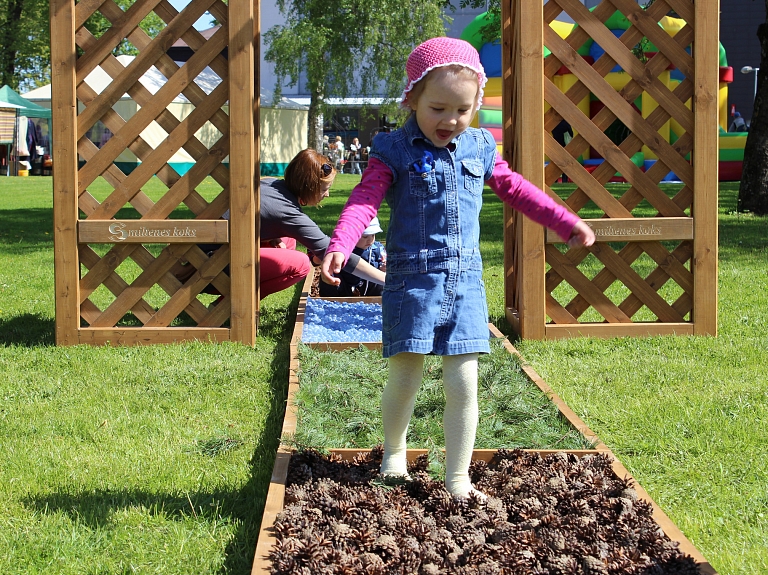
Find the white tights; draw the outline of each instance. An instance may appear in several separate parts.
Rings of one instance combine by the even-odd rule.
[[[477,390],[478,370],[478,353],[451,356],[443,356],[443,379],[446,401],[443,423],[446,447],[446,487],[451,494],[465,497],[473,492],[482,497],[472,486],[468,474],[475,438],[478,415]],[[412,415],[417,391],[422,381],[424,355],[411,353],[401,353],[390,357],[388,381],[382,395],[382,411],[384,434],[384,452],[381,473],[388,475],[405,475],[407,471],[406,450],[406,435],[409,422]]]

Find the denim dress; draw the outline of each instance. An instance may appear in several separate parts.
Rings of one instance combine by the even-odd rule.
[[[388,255],[386,282],[382,296],[383,357],[388,357],[403,352],[443,355],[454,355],[478,352],[489,353],[488,315],[479,244],[479,220],[484,182],[493,174],[497,146],[490,133],[481,129],[469,128],[444,148],[435,147],[426,139],[412,116],[401,130],[376,135],[370,155],[387,164],[395,178],[385,197],[391,211],[386,244]]]

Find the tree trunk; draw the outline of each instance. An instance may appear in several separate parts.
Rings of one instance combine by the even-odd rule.
[[[18,34],[19,23],[21,19],[23,4],[22,0],[8,0],[5,14],[4,15],[5,24],[0,27],[0,86],[9,85],[15,89],[18,87],[18,80],[15,76],[16,44],[16,38]]]
[[[742,176],[739,189],[738,206],[738,211],[750,211],[758,215],[768,214],[768,82],[765,78],[768,74],[768,23],[763,23],[758,26],[757,34],[761,47],[761,59],[757,82],[757,88],[750,127],[745,146]],[[766,0],[766,12],[768,20],[768,0]]]
[[[316,150],[322,153],[323,133],[322,95],[317,91],[313,91],[311,96],[308,114],[308,147]]]

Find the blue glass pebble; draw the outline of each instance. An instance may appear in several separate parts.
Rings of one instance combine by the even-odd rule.
[[[351,302],[343,302],[313,298],[307,298],[302,338],[305,343],[332,342],[380,342],[382,325],[381,305],[377,303]]]

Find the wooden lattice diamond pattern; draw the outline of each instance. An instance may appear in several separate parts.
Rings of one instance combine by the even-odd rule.
[[[545,183],[550,186],[563,172],[578,186],[565,203],[577,213],[591,200],[607,218],[632,218],[634,209],[644,200],[662,217],[688,217],[692,197],[693,171],[685,156],[692,151],[693,113],[686,105],[693,92],[693,58],[685,51],[693,36],[692,28],[686,25],[672,38],[658,23],[672,8],[668,2],[659,1],[644,9],[631,0],[604,1],[592,13],[576,0],[550,0],[544,7],[544,40],[551,53],[544,61],[545,99],[551,106],[545,116],[545,152],[551,160],[545,171]],[[562,254],[553,243],[546,246],[546,260],[550,268],[546,276],[547,314],[553,323],[575,323],[590,306],[608,322],[633,322],[632,317],[643,305],[661,322],[684,322],[691,312],[693,284],[691,270],[685,266],[692,254],[691,241],[684,242],[670,252],[661,241],[631,242],[616,252],[608,243],[600,243],[593,250],[575,249]],[[563,11],[580,24],[564,40],[548,25]],[[591,36],[606,52],[590,66],[576,51]],[[634,165],[631,158],[644,144],[660,158],[646,173]],[[673,145],[659,137],[658,129],[672,117],[686,130]],[[576,83],[563,94],[551,80],[563,64],[577,77]],[[592,118],[586,117],[576,104],[591,92],[606,105]],[[576,159],[592,145],[605,160],[590,174]],[[604,24],[619,9],[632,25],[617,39]],[[563,148],[550,133],[563,118],[574,128],[575,137]],[[632,186],[619,197],[615,197],[604,186],[616,172],[621,172]],[[630,50],[646,36],[660,49],[644,63]],[[605,266],[593,279],[589,279],[577,267],[590,252]],[[573,286],[580,294],[562,306],[551,294],[563,280]],[[644,119],[632,104],[645,90],[659,105]],[[657,185],[672,170],[683,183],[682,189],[671,198]],[[615,145],[604,132],[618,119],[629,128],[629,137]],[[672,64],[683,73],[684,79],[672,91],[658,78]],[[632,263],[646,252],[659,266],[643,278],[632,267]],[[604,79],[617,63],[630,79],[619,92]],[[670,305],[657,291],[669,280],[676,282],[685,292]],[[617,305],[605,293],[615,282],[620,282],[628,287],[632,294]],[[685,21],[694,16],[691,3],[677,2],[674,7]]]
[[[197,219],[218,219],[228,207],[229,171],[222,163],[229,153],[229,117],[221,108],[228,102],[228,63],[221,53],[228,45],[227,6],[219,0],[195,0],[179,14],[167,1],[137,1],[125,13],[111,0],[102,3],[82,1],[76,5],[76,43],[82,52],[76,63],[77,100],[85,107],[77,118],[77,151],[85,162],[78,172],[78,208],[85,220],[109,220],[128,204],[142,220],[164,220],[180,205],[185,205]],[[220,326],[229,318],[229,276],[223,271],[229,263],[229,251],[226,246],[210,258],[194,244],[170,244],[155,257],[143,244],[115,244],[101,257],[89,244],[79,244],[80,263],[87,271],[80,280],[80,315],[90,327],[115,327],[129,311],[145,327],[167,327],[184,311],[200,326]],[[165,51],[180,37],[196,52],[183,66],[177,65]],[[97,9],[112,25],[100,38],[93,37],[83,24]],[[99,95],[83,79],[99,65],[112,79],[111,84]],[[123,66],[111,52],[125,37],[140,53],[128,66]],[[154,65],[168,81],[153,95],[138,79]],[[181,177],[167,162],[182,147],[197,163]],[[137,26],[153,10],[167,25],[153,40]],[[192,25],[207,11],[222,25],[208,41]],[[179,121],[166,107],[181,93],[196,107],[190,115]],[[223,80],[209,95],[194,82],[196,77],[208,66]],[[127,92],[142,108],[126,121],[112,107]],[[140,137],[144,129],[155,121],[169,136],[154,149]],[[98,120],[114,134],[100,149],[85,135]],[[194,189],[209,175],[221,186],[221,192],[209,203]],[[117,167],[116,160],[125,148],[131,150],[141,162],[128,176]],[[222,136],[209,149],[193,135],[209,121]],[[100,175],[114,188],[107,198],[99,202],[87,190]],[[114,295],[114,300],[102,311],[88,297],[102,284]],[[155,175],[168,189],[155,203],[141,189]],[[197,297],[209,282],[224,296],[215,306],[205,306]],[[157,284],[170,297],[157,310],[144,299],[146,293]],[[128,258],[142,270],[130,284],[117,272],[119,266]],[[182,285],[172,272],[185,260],[199,270]]]

